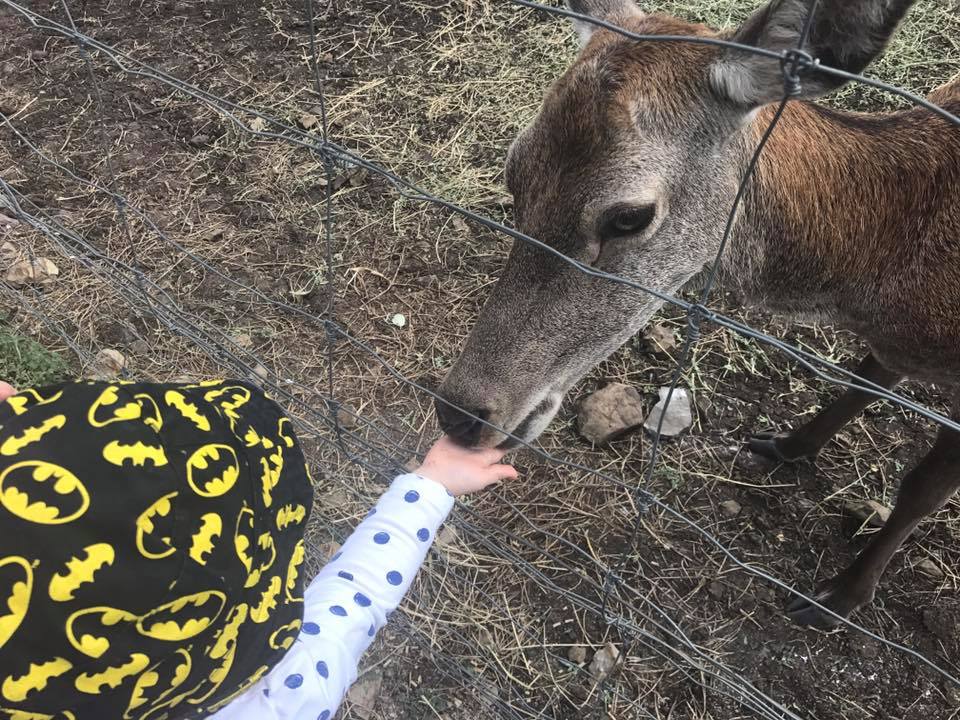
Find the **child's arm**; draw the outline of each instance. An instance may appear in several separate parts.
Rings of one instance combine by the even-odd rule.
[[[440,525],[453,507],[453,496],[475,491],[501,480],[516,477],[516,471],[510,466],[497,464],[504,454],[496,450],[464,450],[444,437],[433,447],[416,473],[399,476],[371,511],[305,591],[304,621],[299,637],[285,657],[264,678],[212,717],[218,720],[258,720],[314,718],[324,720],[332,718],[348,688],[356,678],[359,659],[403,597],[421,565]]]

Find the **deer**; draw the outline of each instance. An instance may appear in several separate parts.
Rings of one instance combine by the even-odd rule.
[[[517,136],[507,153],[503,178],[513,198],[515,227],[556,252],[518,240],[437,394],[436,411],[441,428],[465,446],[513,448],[543,433],[574,384],[646,326],[663,301],[630,285],[587,274],[555,253],[667,295],[682,291],[713,266],[737,186],[785,91],[780,60],[713,43],[637,41],[583,18],[594,18],[642,36],[678,35],[726,40],[779,53],[799,46],[811,0],[771,0],[735,29],[720,32],[666,15],[645,12],[631,0],[569,0],[581,49],[570,67],[549,88],[533,121]],[[816,320],[854,332],[869,348],[855,375],[886,390],[905,378],[934,383],[950,392],[952,421],[960,416],[960,128],[923,107],[883,113],[844,112],[813,101],[843,86],[844,79],[807,66],[796,99],[789,102],[758,161],[716,276],[748,305],[799,320]],[[902,477],[892,514],[845,570],[815,586],[811,599],[796,597],[785,606],[788,617],[801,626],[831,629],[874,600],[879,580],[896,552],[924,518],[942,507],[960,486],[960,432],[941,425],[929,453]],[[823,0],[807,30],[805,51],[823,65],[857,74],[882,53],[915,0]],[[805,424],[788,431],[757,434],[747,440],[750,451],[786,464],[815,457],[839,430],[877,399],[855,382]],[[953,113],[960,112],[960,77],[933,91],[928,100]]]

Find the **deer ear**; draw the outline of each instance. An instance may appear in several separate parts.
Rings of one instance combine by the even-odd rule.
[[[883,51],[901,21],[915,0],[823,0],[817,7],[804,50],[823,65],[858,74]],[[782,99],[784,92],[784,77],[778,60],[730,48],[711,68],[711,81],[718,92],[739,105],[752,108]],[[812,2],[808,0],[773,0],[753,14],[729,39],[739,43],[779,52],[798,47]],[[809,72],[802,77],[802,96],[808,98],[817,97],[841,87],[846,81],[823,73]]]
[[[567,5],[570,10],[576,13],[612,23],[618,24],[630,16],[639,14],[639,10],[632,0],[567,0]],[[579,38],[582,47],[588,43],[597,26],[591,23],[573,18],[574,28]]]

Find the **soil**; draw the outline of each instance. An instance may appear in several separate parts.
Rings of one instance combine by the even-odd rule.
[[[402,465],[435,433],[428,396],[391,376],[367,351],[342,338],[330,349],[320,316],[334,319],[403,375],[431,389],[442,379],[510,245],[506,239],[439,208],[402,199],[382,177],[337,166],[328,178],[317,154],[274,139],[252,137],[216,111],[150,78],[127,75],[96,52],[91,63],[101,95],[90,84],[82,50],[59,35],[33,30],[11,9],[0,9],[0,111],[39,148],[83,179],[109,184],[112,164],[116,190],[148,213],[167,238],[159,238],[133,212],[120,219],[113,203],[43,161],[7,127],[0,126],[0,177],[103,254],[141,269],[205,335],[150,310],[161,290],[120,289],[116,266],[99,261],[86,265],[23,223],[1,236],[21,251],[55,256],[62,273],[55,285],[0,301],[19,328],[66,352],[68,339],[83,358],[106,346],[123,350],[136,374],[163,380],[248,370],[285,392],[281,399],[313,432],[302,433],[318,470],[317,518],[311,532],[314,568],[364,513],[392,467],[377,448]],[[524,480],[462,505],[406,605],[366,660],[384,678],[373,714],[347,703],[343,718],[463,719],[481,717],[762,718],[931,720],[960,714],[960,689],[909,654],[849,628],[826,633],[796,628],[784,616],[785,590],[734,564],[699,532],[657,505],[644,514],[636,542],[630,542],[638,508],[630,490],[643,479],[650,444],[641,430],[598,449],[576,436],[578,399],[610,382],[628,382],[652,407],[673,363],[638,337],[578,387],[539,447],[559,458],[604,472],[614,482],[523,452],[515,456]],[[871,533],[844,514],[844,501],[863,498],[892,504],[899,477],[922,457],[936,430],[926,420],[881,403],[845,429],[815,463],[779,467],[746,453],[741,442],[752,430],[790,427],[837,392],[776,351],[708,326],[684,382],[695,400],[695,428],[666,445],[648,490],[718,539],[748,565],[805,592],[846,566]],[[317,0],[318,47],[332,139],[499,220],[510,220],[499,172],[511,136],[539,101],[542,79],[571,56],[566,31],[528,13],[476,3]],[[82,32],[216,96],[262,111],[319,138],[321,113],[309,63],[309,27],[297,3],[238,0],[90,0],[74,17]],[[960,510],[954,502],[927,521],[894,560],[873,603],[854,618],[874,634],[913,649],[956,676],[960,674]],[[852,368],[862,351],[854,337],[828,329],[774,320],[718,296],[716,305],[746,322]],[[501,124],[489,123],[488,110],[515,82],[498,85],[490,67],[523,69],[525,102]],[[471,65],[471,39],[504,35],[540,37],[537,73],[518,41]],[[351,439],[338,451],[325,417],[328,363],[332,363],[341,421],[374,451]],[[623,651],[618,666],[600,683],[584,669],[609,641]],[[327,261],[323,204],[330,180],[335,185],[332,268]],[[946,399],[936,388],[905,385],[906,396],[944,412]],[[622,569],[605,609],[620,622],[603,621],[604,567]],[[686,321],[667,310],[656,320],[680,338]],[[761,692],[793,713],[756,710]],[[41,9],[59,23],[68,23],[58,3]],[[933,578],[916,567],[931,559],[944,573]],[[589,648],[581,663],[567,659],[571,646]],[[346,446],[366,469],[347,462]],[[734,499],[740,512],[720,509]]]

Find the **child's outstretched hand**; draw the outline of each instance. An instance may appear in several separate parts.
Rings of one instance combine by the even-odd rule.
[[[499,464],[506,451],[491,448],[477,449],[466,449],[454,443],[446,434],[432,446],[426,455],[422,464],[415,472],[420,475],[441,484],[455,497],[475,492],[495,483],[508,479],[516,479],[518,474],[515,468],[508,464]]]
[[[4,401],[16,394],[15,389],[8,383],[0,381],[0,402]]]

